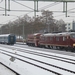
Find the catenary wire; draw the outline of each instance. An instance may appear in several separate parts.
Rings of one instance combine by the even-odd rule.
[[[11,0],[14,2],[23,6],[28,8],[32,10],[34,10],[34,9],[25,5],[14,0]]]

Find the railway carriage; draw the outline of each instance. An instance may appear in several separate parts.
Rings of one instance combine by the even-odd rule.
[[[54,38],[53,40],[54,34],[50,33],[46,33],[48,34],[44,34],[40,36],[39,45],[41,47],[49,47],[50,49],[50,45],[52,47],[51,45],[53,45],[53,42]]]
[[[3,44],[15,44],[16,43],[16,39],[15,35],[11,34],[3,34],[1,35],[0,36],[0,43]]]
[[[60,33],[51,33],[41,34],[39,33],[28,35],[27,40],[27,45],[36,46],[48,48],[62,49],[66,50],[75,51],[75,32],[62,32]]]
[[[52,33],[44,34],[40,36],[39,45],[42,47],[53,48],[54,47],[58,49],[64,49],[69,50],[67,49],[74,50],[75,48],[75,32],[64,32],[62,33]]]

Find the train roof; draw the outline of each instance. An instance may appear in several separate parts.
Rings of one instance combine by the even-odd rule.
[[[75,34],[75,32],[61,32],[63,33],[58,33],[58,35],[68,35]]]
[[[64,36],[68,35],[75,34],[75,32],[63,32],[59,33],[49,33],[41,35],[42,36],[48,37],[49,36],[63,36],[64,34]]]
[[[42,33],[34,33],[33,35],[35,36],[40,34]]]
[[[3,37],[4,36],[6,37],[13,34],[1,34],[0,37]]]
[[[51,34],[51,36],[55,34],[49,33],[45,33],[47,34],[43,34],[40,36],[50,36]]]
[[[28,37],[31,37],[36,36],[42,34],[40,33],[35,33],[33,34],[28,34]]]

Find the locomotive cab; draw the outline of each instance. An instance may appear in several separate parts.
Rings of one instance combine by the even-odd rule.
[[[71,34],[70,37],[72,46],[73,46],[74,49],[75,47],[75,34]]]
[[[36,34],[32,34],[28,35],[26,42],[27,45],[36,46],[38,46],[38,44],[40,37],[41,33],[34,33]]]

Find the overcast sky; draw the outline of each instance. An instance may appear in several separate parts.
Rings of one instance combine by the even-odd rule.
[[[18,16],[22,16],[26,14],[27,14],[32,17],[34,16],[34,12],[32,12],[30,11],[33,11],[34,7],[34,2],[32,1],[20,1],[14,0],[18,2],[11,1],[10,6],[10,10],[24,10],[29,11],[29,12],[21,11],[9,11],[6,13],[12,15],[10,16],[4,16],[1,14],[5,14],[5,11],[0,11],[0,24],[4,24],[10,21],[12,21],[18,18]],[[38,8],[40,11],[44,9],[44,10],[57,11],[59,12],[53,12],[53,14],[54,18],[58,20],[61,19],[62,19],[66,22],[70,22],[74,20],[75,20],[75,15],[74,17],[75,13],[74,14],[75,11],[75,2],[70,2],[72,3],[69,2],[67,7],[69,11],[67,14],[68,16],[72,16],[70,17],[65,17],[65,13],[61,12],[62,10],[63,12],[63,3],[61,2],[55,2],[57,3],[53,2],[40,2],[42,1],[38,2]],[[0,0],[0,10],[6,10],[4,9],[5,7],[5,2],[4,1],[6,0]],[[37,15],[41,15],[41,13],[39,12],[37,12]],[[7,10],[8,8],[8,1],[7,3]],[[19,4],[20,3],[22,4]]]

